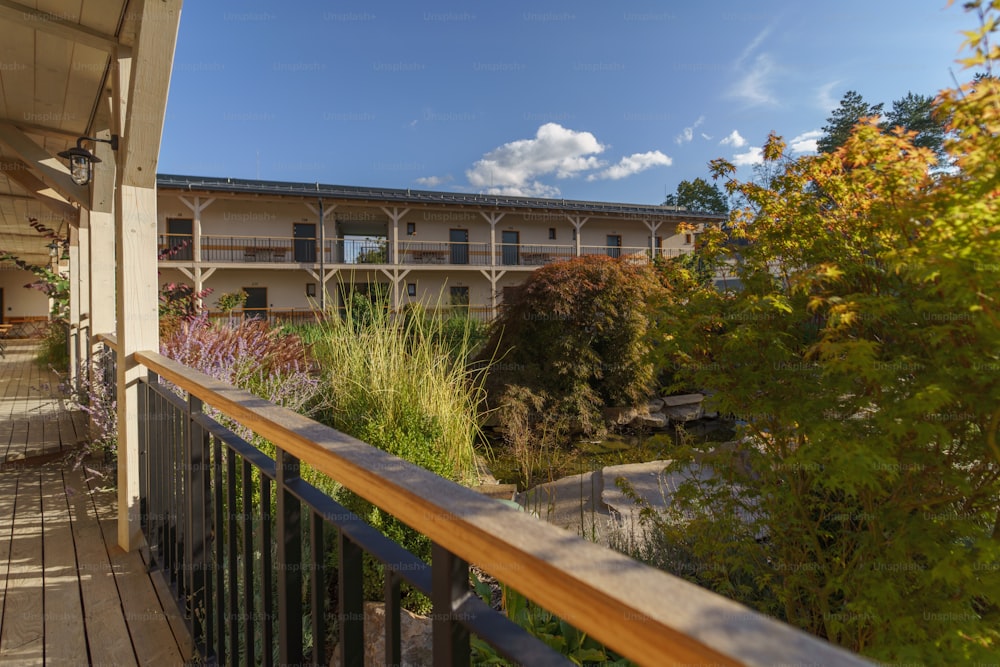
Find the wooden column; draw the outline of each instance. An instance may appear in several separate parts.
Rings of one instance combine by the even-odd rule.
[[[110,74],[113,94],[113,125],[120,137],[117,159],[115,205],[116,258],[118,445],[118,543],[125,550],[137,549],[142,540],[139,518],[139,444],[138,384],[149,372],[135,360],[135,352],[158,351],[157,228],[156,169],[182,0],[134,0],[130,5],[122,32],[124,45],[117,49]]]
[[[79,227],[69,226],[69,281],[70,291],[69,334],[69,375],[72,386],[78,391],[82,390],[80,374],[85,371],[89,338],[89,290],[88,286],[89,278],[85,268],[88,264],[87,255],[88,247],[87,243],[88,231],[83,223],[87,216],[80,215],[81,223]]]
[[[85,224],[88,230],[87,249],[89,260],[86,266],[88,271],[90,346],[88,350],[90,360],[94,359],[99,346],[94,340],[95,335],[116,333],[115,262],[108,259],[115,257],[115,232],[114,205],[116,156],[108,144],[99,142],[94,145],[94,154],[103,161],[95,166],[91,195],[92,201],[91,209],[82,211],[81,218],[86,217],[86,223],[81,220],[81,229]],[[88,367],[91,383],[99,381],[92,363]],[[102,130],[93,135],[99,138],[110,139],[111,130]]]

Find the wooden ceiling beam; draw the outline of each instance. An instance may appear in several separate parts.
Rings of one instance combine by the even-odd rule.
[[[0,143],[5,144],[24,161],[31,171],[45,184],[67,200],[89,208],[89,189],[74,183],[70,177],[68,169],[58,158],[49,154],[17,128],[9,123],[0,123]]]
[[[65,220],[71,225],[78,226],[79,222],[79,210],[72,205],[33,174],[26,165],[19,161],[0,158],[0,171],[10,180],[16,183],[44,206]]]
[[[28,28],[43,32],[108,53],[112,53],[117,43],[115,36],[108,35],[49,13],[35,9],[12,0],[0,0],[0,18]]]

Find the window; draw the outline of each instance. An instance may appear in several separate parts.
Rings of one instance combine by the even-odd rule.
[[[416,297],[416,283],[407,283],[407,295],[410,297]]]
[[[550,240],[554,240],[557,238],[556,233],[556,228],[549,228],[548,231],[548,237]]]
[[[462,306],[467,307],[469,304],[469,286],[452,286],[450,289],[450,305],[455,306]]]
[[[316,287],[317,287],[316,283],[306,283],[306,288],[305,292],[307,297],[316,297],[317,292]]]
[[[693,234],[689,233],[685,233],[685,244],[689,245],[693,243]]]
[[[620,257],[621,251],[621,235],[606,235],[606,253],[609,257],[616,258]]]
[[[168,218],[165,248],[166,255],[164,259],[180,261],[191,261],[193,257],[193,219],[174,219]]]
[[[575,227],[572,232],[572,240],[577,240],[577,230]]]
[[[408,236],[412,236],[416,234],[415,227],[415,222],[406,222],[406,233]]]

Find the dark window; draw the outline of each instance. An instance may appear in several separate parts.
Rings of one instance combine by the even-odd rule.
[[[306,283],[306,297],[316,297],[317,292],[316,287],[317,287],[316,283]]]
[[[267,297],[267,288],[263,287],[243,287],[242,289],[247,295],[243,308],[244,318],[263,319],[267,319],[268,304]]]
[[[310,223],[293,223],[294,252],[294,261],[302,263],[316,263],[316,224]]]
[[[189,261],[193,260],[193,219],[167,219],[167,231],[165,247],[166,254],[164,258],[168,260]]]
[[[449,234],[450,248],[450,264],[469,264],[468,230],[460,229],[451,229]]]
[[[503,265],[519,265],[519,232],[515,231],[502,231],[502,253],[501,260]]]
[[[410,297],[416,297],[416,283],[407,283],[407,295]]]
[[[621,239],[621,235],[607,235],[606,240],[606,252],[609,257],[617,258],[620,257]]]
[[[452,286],[450,289],[450,305],[455,306],[461,306],[468,307],[469,303],[469,286]]]
[[[415,223],[413,222],[410,222],[406,223],[406,234],[411,236],[416,234],[415,233]]]
[[[556,228],[549,228],[548,233],[548,237],[550,240],[554,240],[557,238],[556,233]]]

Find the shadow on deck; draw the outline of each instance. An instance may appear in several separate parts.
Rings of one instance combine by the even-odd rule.
[[[33,362],[38,346],[31,342],[9,342],[5,359],[0,360],[0,485],[0,663],[24,665],[167,665],[184,663],[192,654],[186,628],[157,572],[151,576],[138,552],[126,553],[116,545],[116,492],[110,487],[116,472],[91,464],[74,468],[74,454],[86,438],[86,414],[74,411],[59,389],[59,377]]]

